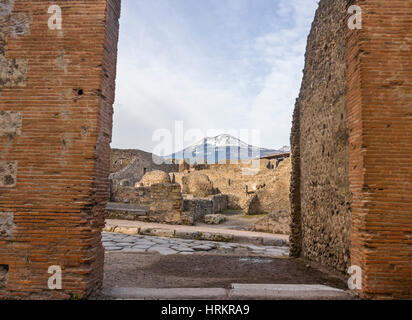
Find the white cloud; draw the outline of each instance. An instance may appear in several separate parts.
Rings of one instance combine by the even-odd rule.
[[[299,90],[307,35],[316,5],[315,0],[242,0],[193,2],[189,1],[140,1],[124,0],[122,14],[114,124],[113,147],[138,148],[151,151],[157,143],[151,141],[153,131],[160,128],[174,129],[174,120],[184,120],[185,129],[198,128],[205,132],[211,128],[234,129],[260,129],[262,133],[261,141],[263,147],[280,147],[289,143],[289,138],[293,106]],[[193,4],[205,6],[198,10]],[[205,13],[206,4],[210,10]],[[266,17],[260,17],[261,11]]]
[[[276,146],[289,143],[289,138],[294,104],[299,92],[304,62],[303,58],[309,26],[317,6],[316,1],[297,1],[281,0],[277,2],[278,8],[277,14],[281,16],[281,23],[274,32],[266,34],[256,39],[255,44],[256,55],[262,57],[271,67],[271,71],[265,79],[263,87],[253,102],[250,114],[251,126],[260,127],[263,141],[273,140]]]

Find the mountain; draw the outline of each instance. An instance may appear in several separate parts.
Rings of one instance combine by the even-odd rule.
[[[291,150],[290,146],[284,146],[278,150],[281,152],[286,152],[284,153],[289,152],[291,151]]]
[[[207,137],[192,145],[180,151],[163,158],[182,159],[188,159],[190,163],[201,163],[206,160],[209,163],[214,163],[226,160],[231,160],[240,159],[240,160],[257,158],[269,154],[286,152],[287,146],[284,147],[280,150],[270,149],[253,146],[246,143],[235,137],[228,134],[222,134],[215,137]]]

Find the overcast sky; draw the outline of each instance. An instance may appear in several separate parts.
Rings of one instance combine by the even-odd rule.
[[[155,129],[167,129],[174,135],[175,121],[183,121],[184,130],[198,129],[206,134],[210,129],[232,130],[257,129],[260,133],[260,147],[277,148],[288,145],[294,104],[299,92],[307,38],[317,5],[317,0],[123,0],[120,27],[117,83],[112,148],[136,148],[151,152],[158,143],[152,139]],[[184,141],[185,147],[194,141]]]

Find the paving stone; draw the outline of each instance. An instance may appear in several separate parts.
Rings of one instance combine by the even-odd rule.
[[[166,229],[147,228],[143,228],[140,230],[140,234],[145,235],[151,235],[161,237],[174,237],[174,230]]]
[[[134,244],[145,245],[153,245],[157,244],[155,242],[143,241],[138,241]]]
[[[284,251],[280,250],[276,250],[270,249],[272,250],[266,250],[266,254],[272,255],[285,256],[287,255]]]
[[[169,238],[153,236],[142,236],[108,233],[103,233],[102,242],[106,250],[111,251],[134,252],[138,253],[145,252],[157,252],[161,254],[192,254],[197,252],[208,251],[215,249],[234,251],[234,250],[243,252],[248,249],[252,254],[270,256],[287,256],[289,252],[289,248],[282,246],[259,246],[251,244],[245,244],[221,242],[212,241],[174,238]]]
[[[230,246],[226,246],[222,245],[218,247],[221,249],[233,251],[235,248],[235,247]]]
[[[161,254],[162,255],[176,254],[177,252],[177,251],[167,247],[160,247],[154,246],[147,250],[149,252],[157,252]]]
[[[144,249],[132,247],[133,248],[124,248],[120,251],[125,252],[146,252],[146,249]]]
[[[283,239],[271,239],[263,238],[263,239],[262,243],[266,246],[287,246],[287,241]]]
[[[194,246],[191,248],[197,251],[208,251],[212,250],[212,247],[205,245],[197,245],[199,246]]]
[[[172,246],[171,248],[180,252],[194,252],[194,249],[188,247],[176,246]]]
[[[123,243],[133,243],[137,241],[138,240],[126,239],[114,239],[114,242]]]
[[[200,232],[192,232],[180,231],[176,231],[176,236],[177,238],[188,239],[196,239],[198,237],[199,233]]]
[[[136,242],[134,241],[138,241],[141,239],[138,237],[127,237],[122,240],[124,241],[131,241]]]
[[[117,244],[115,242],[103,241],[102,244],[104,246],[114,246]]]
[[[150,241],[152,241],[156,243],[162,244],[166,243],[170,243],[172,241],[169,239],[158,238],[154,238]]]
[[[245,247],[252,250],[257,251],[262,251],[266,250],[266,248],[262,246],[248,245],[242,245],[242,247]]]
[[[146,245],[148,246],[144,245],[135,245],[131,248],[133,248],[145,250],[149,249],[149,248],[153,246],[151,245]]]
[[[199,233],[198,237],[202,240],[228,242],[232,241],[234,238],[234,236],[229,234],[212,233],[206,232],[201,232],[203,233]]]
[[[117,251],[123,249],[123,247],[106,247],[105,249],[108,251]]]
[[[133,244],[133,242],[118,242],[117,241],[116,246],[132,246]]]

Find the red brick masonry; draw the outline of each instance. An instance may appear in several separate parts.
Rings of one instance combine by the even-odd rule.
[[[16,164],[17,169],[0,182],[0,223],[5,220],[12,221],[6,232],[0,232],[0,267],[7,280],[0,287],[0,297],[15,298],[57,298],[84,297],[102,284],[104,253],[101,243],[101,231],[104,225],[103,210],[108,194],[108,182],[111,133],[116,67],[120,0],[83,0],[61,1],[16,0],[4,2],[13,12],[2,10],[0,14],[0,37],[0,60],[4,49],[10,72],[5,79],[0,78],[0,113],[11,111],[20,113],[22,120],[19,134],[0,134],[0,173],[2,163]],[[62,290],[53,291],[48,289],[48,269],[52,264],[61,266],[63,273]],[[61,30],[48,29],[49,5],[58,4],[62,10],[63,25]]]
[[[350,131],[349,179],[353,198],[352,209],[351,264],[362,267],[363,277],[361,295],[365,297],[382,298],[412,298],[412,83],[412,43],[411,39],[412,21],[412,0],[360,0],[352,2],[362,7],[363,26],[361,30],[347,30],[347,89],[348,124]]]

